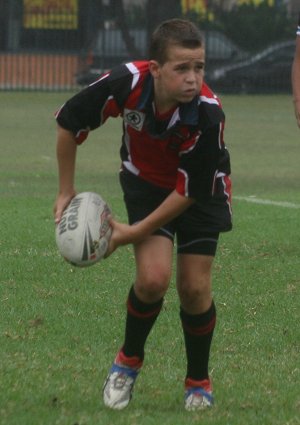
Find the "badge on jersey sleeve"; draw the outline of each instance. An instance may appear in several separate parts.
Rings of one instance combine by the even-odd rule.
[[[123,118],[125,122],[135,129],[139,131],[143,128],[143,126],[145,119],[145,114],[139,111],[127,109],[124,109],[124,114]]]

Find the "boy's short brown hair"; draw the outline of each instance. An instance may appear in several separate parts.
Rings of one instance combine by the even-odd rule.
[[[154,31],[150,39],[149,54],[149,60],[156,60],[158,63],[163,64],[168,60],[168,48],[173,45],[175,45],[193,49],[195,48],[204,47],[203,38],[199,29],[190,21],[182,19],[171,19],[161,23]]]

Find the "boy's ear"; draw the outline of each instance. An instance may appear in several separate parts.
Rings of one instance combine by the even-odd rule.
[[[158,62],[154,60],[150,60],[149,63],[149,70],[153,78],[158,78],[160,74],[160,68],[161,68]]]

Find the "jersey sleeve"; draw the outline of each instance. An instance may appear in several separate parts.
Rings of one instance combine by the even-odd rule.
[[[206,119],[206,125],[202,126],[199,134],[192,143],[189,141],[180,154],[180,160],[176,188],[177,192],[185,196],[201,201],[209,199],[214,193],[215,182],[218,177],[230,174],[230,161],[229,154],[223,141],[224,125],[225,119],[221,109],[216,110],[217,113],[212,115],[213,119]]]
[[[122,112],[122,108],[120,99],[116,97],[117,89],[120,86],[128,87],[127,81],[130,76],[123,65],[113,70],[109,73],[104,75],[97,81],[81,91],[66,102],[56,114],[56,119],[59,125],[64,128],[71,131],[75,136],[77,143],[80,144],[87,138],[89,131],[96,129],[104,123],[108,117],[118,117]]]

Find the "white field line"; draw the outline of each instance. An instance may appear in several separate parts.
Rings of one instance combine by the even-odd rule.
[[[268,205],[293,209],[300,209],[300,204],[290,203],[292,202],[279,201],[275,201],[264,199],[257,198],[253,196],[248,196],[250,197],[244,196],[234,196],[233,199],[246,202],[259,204],[264,205]]]

